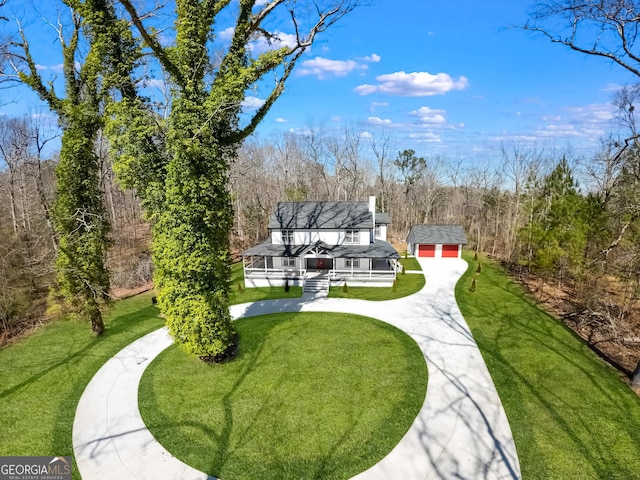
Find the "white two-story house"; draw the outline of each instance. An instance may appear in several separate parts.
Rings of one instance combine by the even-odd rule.
[[[264,242],[242,252],[246,287],[279,286],[288,282],[291,286],[304,284],[307,279],[319,276],[327,277],[333,285],[341,285],[346,281],[348,285],[391,286],[395,279],[400,256],[387,240],[388,213],[375,213],[375,197],[370,197],[368,202],[313,201],[301,202],[279,202],[269,221],[270,238]]]

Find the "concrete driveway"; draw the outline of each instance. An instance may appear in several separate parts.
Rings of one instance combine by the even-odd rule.
[[[420,292],[405,298],[383,302],[305,297],[298,299],[282,299],[232,306],[231,313],[234,318],[281,312],[301,311],[354,313],[382,320],[403,330],[417,342],[425,356],[429,372],[428,388],[424,404],[409,430],[394,449],[377,464],[353,478],[360,480],[416,479],[521,479],[517,454],[507,419],[489,373],[469,329],[456,304],[454,291],[456,283],[467,267],[466,261],[458,259],[419,259],[426,278],[426,285]],[[89,383],[78,404],[73,429],[73,442],[76,461],[83,479],[205,479],[210,477],[182,463],[163,448],[146,428],[138,410],[137,397],[139,381],[145,369],[158,354],[172,343],[165,329],[160,329],[129,345],[106,363]]]

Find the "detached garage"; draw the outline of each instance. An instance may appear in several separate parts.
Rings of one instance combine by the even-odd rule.
[[[420,225],[413,226],[407,238],[407,251],[417,257],[454,258],[461,258],[462,247],[468,243],[462,226],[456,225]]]

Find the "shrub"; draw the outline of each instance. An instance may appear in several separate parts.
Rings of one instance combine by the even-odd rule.
[[[477,249],[474,254],[473,260],[476,261],[478,260],[478,254]]]
[[[481,273],[482,269],[482,264],[480,263],[478,263],[477,269],[477,273]]]
[[[287,278],[285,281],[284,287],[284,291],[286,292],[289,292],[290,288],[289,281]]]
[[[476,288],[476,278],[473,278],[472,281],[470,288],[469,287],[470,292],[475,292]]]
[[[237,290],[240,294],[241,293],[245,290],[244,289],[242,282],[239,282],[237,285]]]
[[[397,292],[397,280],[394,280],[392,287],[392,290],[394,293]]]
[[[403,266],[401,270],[401,274],[403,275],[406,274],[406,268]]]
[[[342,290],[344,293],[348,293],[349,289],[348,291],[348,286],[346,280],[343,285]]]

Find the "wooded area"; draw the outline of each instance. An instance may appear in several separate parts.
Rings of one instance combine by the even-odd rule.
[[[250,136],[283,91],[284,84],[297,61],[318,35],[358,5],[358,1],[309,2],[317,7],[313,16],[281,0],[240,2],[228,50],[209,52],[214,19],[229,2],[181,2],[171,17],[176,32],[175,45],[162,45],[152,20],[156,12],[138,12],[129,0],[85,2],[66,0],[71,12],[59,39],[64,55],[65,96],[58,96],[52,84],[43,82],[21,26],[3,51],[3,76],[29,85],[58,117],[60,130],[39,123],[37,114],[22,118],[0,117],[0,330],[3,340],[46,318],[73,309],[77,315],[91,319],[95,334],[101,332],[100,312],[115,288],[141,285],[150,282],[154,265],[160,305],[176,335],[204,360],[223,354],[234,342],[228,314],[229,245],[233,254],[266,238],[268,218],[278,200],[361,200],[376,194],[379,210],[391,214],[390,236],[399,247],[414,224],[463,224],[473,249],[493,255],[556,311],[595,348],[629,374],[640,360],[640,237],[640,146],[635,109],[640,96],[640,86],[623,87],[615,96],[621,128],[615,137],[603,138],[600,150],[590,158],[576,158],[570,153],[506,145],[499,156],[479,165],[474,158],[452,159],[420,156],[413,145],[396,145],[391,131],[311,127],[301,134],[288,133],[264,140]],[[638,21],[615,1],[574,5],[549,1],[525,28],[585,54],[607,57],[638,75],[633,47],[636,36],[623,28]],[[585,49],[574,43],[582,38],[557,35],[545,26],[545,20],[561,14],[577,27],[588,21],[615,32],[619,22],[622,50]],[[150,105],[133,74],[140,72],[142,57],[153,58],[173,86],[164,106]],[[297,34],[295,43],[254,55],[249,45],[258,35],[277,41],[261,24],[279,6]],[[245,123],[239,122],[246,93],[270,73],[278,73],[264,104]],[[61,149],[57,154],[44,156],[45,147],[61,135]]]
[[[493,166],[446,162],[443,158],[421,158],[411,149],[398,151],[385,130],[368,134],[352,129],[341,132],[328,132],[318,128],[305,135],[286,134],[264,141],[249,139],[240,149],[231,168],[228,186],[235,212],[231,244],[234,253],[266,239],[268,217],[279,200],[361,200],[376,194],[379,210],[391,213],[390,237],[400,249],[412,224],[463,224],[470,241],[469,248],[486,252],[498,259],[568,318],[569,323],[626,370],[632,371],[639,356],[640,240],[640,153],[635,143],[621,153],[614,140],[606,141],[595,159],[556,158],[543,151],[506,147]],[[56,242],[47,215],[55,193],[54,158],[42,159],[38,150],[47,138],[38,126],[24,119],[3,119],[0,123],[0,152],[5,166],[0,175],[0,202],[2,267],[0,307],[3,332],[10,334],[43,317],[48,292],[54,282],[53,265]],[[95,145],[108,220],[112,226],[108,265],[112,288],[131,288],[151,281],[149,224],[143,220],[139,201],[133,190],[122,190],[115,182],[105,138],[101,135]],[[626,92],[620,112],[628,111],[633,92]],[[585,186],[579,187],[576,177],[581,177]]]

